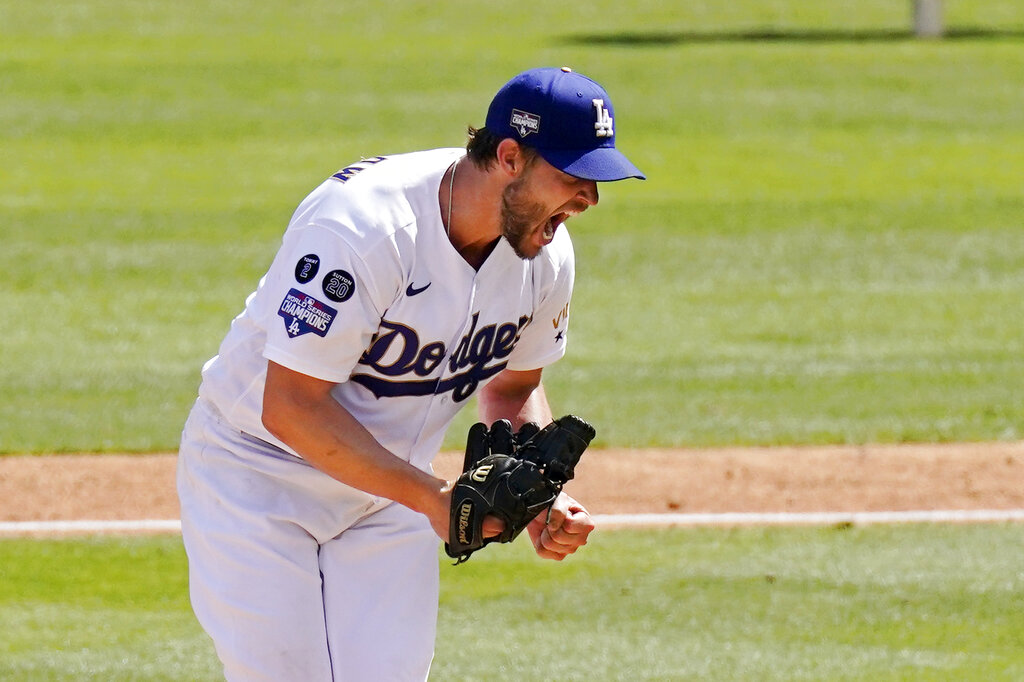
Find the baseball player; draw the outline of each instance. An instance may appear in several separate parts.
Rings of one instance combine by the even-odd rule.
[[[548,424],[553,418],[541,382],[542,369],[565,354],[575,259],[565,221],[598,203],[597,182],[644,176],[615,146],[615,116],[610,97],[599,84],[567,68],[541,68],[519,74],[497,91],[481,129],[471,129],[467,149],[444,149],[362,159],[329,177],[298,205],[272,264],[203,371],[199,396],[183,430],[178,469],[178,487],[193,609],[214,642],[227,679],[318,682],[332,680],[423,680],[433,656],[438,590],[438,540],[450,538],[452,482],[435,477],[430,465],[456,412],[475,393],[482,421]],[[539,557],[561,560],[583,545],[594,524],[584,507],[563,493],[528,528]],[[502,533],[502,523],[489,517],[483,531],[490,535]]]

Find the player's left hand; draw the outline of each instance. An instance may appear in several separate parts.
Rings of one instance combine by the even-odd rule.
[[[563,492],[556,498],[549,515],[546,511],[537,516],[526,528],[533,542],[537,555],[543,558],[561,561],[587,543],[588,537],[595,527],[594,521],[587,510],[578,502]]]

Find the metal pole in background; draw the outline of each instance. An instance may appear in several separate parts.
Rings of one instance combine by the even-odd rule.
[[[921,38],[934,38],[941,37],[944,31],[943,22],[943,5],[942,0],[913,0],[914,28],[915,36]]]

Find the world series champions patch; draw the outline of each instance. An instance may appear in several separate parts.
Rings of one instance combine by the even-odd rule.
[[[285,326],[289,337],[294,338],[311,332],[321,337],[325,337],[336,316],[338,311],[311,296],[293,288],[286,294],[277,314],[284,319]]]

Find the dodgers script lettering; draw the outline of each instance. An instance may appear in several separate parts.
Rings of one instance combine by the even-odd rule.
[[[371,390],[377,398],[386,397],[437,395],[451,391],[453,400],[460,402],[471,396],[480,383],[502,371],[508,363],[502,361],[510,355],[518,342],[522,331],[531,321],[531,317],[523,316],[516,322],[486,325],[478,329],[479,313],[473,315],[469,331],[460,340],[450,355],[444,341],[421,343],[418,333],[409,326],[382,319],[380,329],[358,363],[372,368],[374,374],[361,373],[352,375],[352,380]],[[439,370],[446,370],[447,375],[436,376]]]

